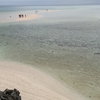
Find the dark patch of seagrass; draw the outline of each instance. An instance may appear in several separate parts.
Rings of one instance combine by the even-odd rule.
[[[100,52],[95,52],[94,55],[100,55]]]

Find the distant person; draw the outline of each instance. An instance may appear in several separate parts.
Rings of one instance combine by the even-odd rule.
[[[21,14],[20,13],[19,18],[21,18]]]
[[[24,17],[23,13],[22,16],[23,17]]]

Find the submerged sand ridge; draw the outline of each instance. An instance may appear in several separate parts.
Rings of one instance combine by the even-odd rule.
[[[42,72],[38,71],[38,70],[33,68],[30,66],[24,65],[19,63],[11,62],[7,62],[3,61],[5,62],[0,62],[0,89],[3,90],[6,88],[10,89],[17,88],[21,93],[22,99],[25,100],[83,100],[81,99],[77,96],[72,94],[68,91],[66,91],[66,89],[58,82],[49,76]]]

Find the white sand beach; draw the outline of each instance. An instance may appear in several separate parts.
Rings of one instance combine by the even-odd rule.
[[[67,89],[65,88],[58,82],[46,74],[34,68],[32,68],[32,66],[25,65],[20,63],[12,62],[7,62],[4,61],[0,62],[0,88],[2,91],[7,88],[10,89],[16,88],[20,91],[22,98],[22,100],[78,100],[82,100],[82,98],[80,99],[80,97],[76,95],[74,95],[69,91],[65,90]]]

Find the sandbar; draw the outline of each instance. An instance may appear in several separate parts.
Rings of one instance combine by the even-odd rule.
[[[27,17],[20,18],[16,15],[17,16],[14,15],[13,17],[9,18],[7,18],[0,20],[0,23],[12,22],[16,22],[25,21],[36,19],[41,17],[41,15],[35,14],[30,14],[28,15],[27,16]]]

